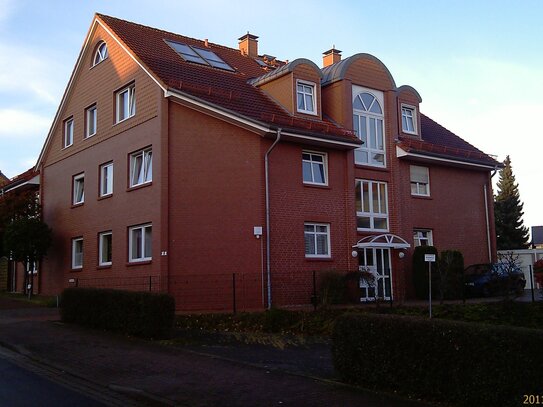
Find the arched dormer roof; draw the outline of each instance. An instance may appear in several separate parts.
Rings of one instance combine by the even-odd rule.
[[[392,89],[396,89],[396,84],[393,77],[387,67],[377,58],[371,54],[363,53],[358,53],[339,62],[331,65],[322,69],[323,75],[321,85],[324,86],[340,80],[344,79],[348,69],[355,62],[361,60],[372,61],[370,62],[377,63],[381,67],[388,77],[392,85]]]
[[[396,94],[398,95],[403,92],[407,92],[411,93],[416,96],[420,104],[422,101],[422,99],[420,95],[416,89],[409,85],[403,85],[396,89]]]
[[[322,79],[323,73],[319,67],[312,61],[308,59],[304,58],[299,58],[284,65],[277,69],[267,73],[259,77],[250,80],[249,83],[254,86],[260,86],[271,81],[293,72],[296,67],[300,65],[305,64],[310,66],[314,69],[316,74]]]

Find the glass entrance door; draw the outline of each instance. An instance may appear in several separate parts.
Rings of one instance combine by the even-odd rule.
[[[364,248],[359,250],[359,270],[365,274],[360,280],[361,298],[361,302],[374,301],[377,299],[391,300],[392,292],[390,249],[386,248]]]

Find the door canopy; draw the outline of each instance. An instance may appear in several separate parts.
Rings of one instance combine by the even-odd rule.
[[[378,247],[398,249],[408,249],[411,245],[407,241],[400,237],[396,235],[392,234],[383,234],[379,235],[373,235],[365,237],[359,240],[352,248],[359,248]]]

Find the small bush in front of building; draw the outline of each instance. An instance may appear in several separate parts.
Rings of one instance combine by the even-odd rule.
[[[346,278],[345,274],[334,271],[326,271],[320,277],[320,282],[319,299],[321,305],[341,304],[345,303],[347,286]]]
[[[436,248],[432,246],[419,246],[415,248],[413,256],[413,281],[416,297],[419,299],[428,299],[429,295],[428,291],[429,289],[429,284],[428,271],[429,267],[427,262],[425,262],[425,254],[433,254],[437,257],[438,252]],[[435,284],[433,283],[437,281],[437,262],[431,263],[432,271],[432,282],[434,286],[433,290],[434,292]]]
[[[459,406],[510,406],[523,404],[523,395],[539,394],[543,380],[541,344],[543,340],[543,330],[393,315],[379,315],[368,313],[351,313],[340,317],[335,325],[332,348],[334,364],[342,380],[372,389],[401,393],[409,396],[441,401]]]
[[[442,251],[439,257],[438,273],[438,281],[437,292],[439,300],[450,299],[459,299],[463,298],[463,286],[464,280],[463,276],[464,268],[464,259],[462,254],[460,251],[450,250]]]
[[[169,337],[174,323],[175,311],[175,301],[171,295],[145,292],[137,292],[107,289],[85,288],[69,288],[64,290],[61,297],[61,317],[63,322],[80,324],[88,327],[113,331],[141,337],[158,339]]]

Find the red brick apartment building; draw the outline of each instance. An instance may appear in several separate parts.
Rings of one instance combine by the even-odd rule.
[[[234,285],[239,310],[308,304],[312,294],[312,272],[325,270],[354,271],[362,264],[378,275],[378,296],[401,301],[412,293],[410,270],[412,247],[422,244],[463,251],[466,263],[489,261],[496,252],[490,175],[499,163],[421,113],[419,92],[409,86],[397,86],[389,70],[374,56],[362,53],[343,59],[336,48],[324,53],[323,68],[304,58],[285,63],[272,56],[259,54],[257,37],[248,33],[239,39],[239,50],[96,14],[37,163],[44,220],[54,229],[54,244],[40,271],[40,291],[52,295],[71,285],[160,290],[174,294],[178,310],[213,310],[231,308]],[[371,295],[362,289],[362,301]]]

